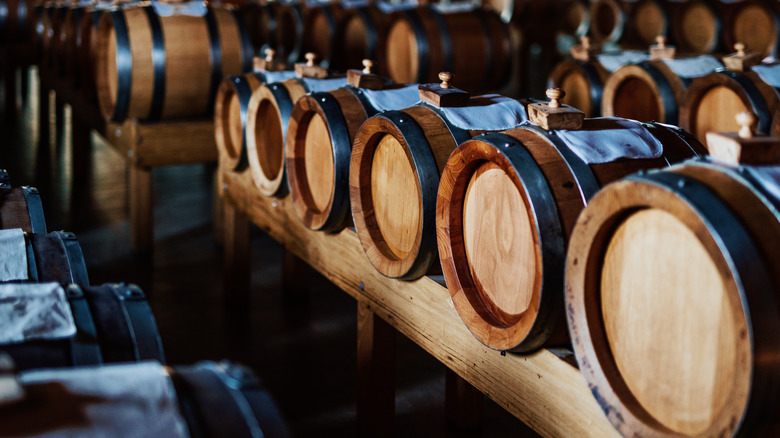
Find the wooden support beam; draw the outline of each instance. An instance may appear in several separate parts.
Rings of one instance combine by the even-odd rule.
[[[223,223],[224,236],[223,277],[223,291],[226,309],[248,309],[250,302],[251,273],[250,268],[250,226],[247,216],[231,204],[225,203],[223,207],[224,218]]]
[[[147,167],[138,166],[129,164],[129,212],[130,238],[132,251],[136,254],[150,254],[153,248],[153,211],[152,188],[152,169]]]
[[[358,386],[357,391],[357,414],[358,436],[382,438],[393,436],[393,424],[395,413],[395,330],[373,311],[369,302],[358,300],[357,332],[357,358],[358,362],[357,373]]]

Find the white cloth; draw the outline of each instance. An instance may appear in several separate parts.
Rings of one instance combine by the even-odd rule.
[[[761,185],[768,194],[776,200],[780,201],[780,165],[768,166],[751,166],[745,165],[749,172]]]
[[[286,70],[284,71],[266,71],[260,72],[265,78],[265,83],[270,83],[281,82],[288,79],[295,78],[296,74],[294,70]]]
[[[684,78],[694,78],[704,76],[718,69],[723,68],[723,65],[716,59],[709,55],[700,55],[700,56],[676,59],[663,59],[662,61],[678,76]]]
[[[93,10],[100,11],[112,9],[116,6],[113,1],[100,1],[96,3],[95,2],[93,9]]]
[[[374,4],[382,13],[389,14],[396,11],[407,10],[415,8],[418,4],[417,0],[409,0],[407,1],[394,2],[384,1],[378,1]]]
[[[341,6],[346,9],[351,8],[355,8],[364,7],[368,5],[370,3],[366,0],[344,0],[341,2]]]
[[[456,127],[467,130],[494,131],[500,131],[513,128],[527,120],[526,108],[519,102],[513,99],[495,94],[479,96],[471,97],[468,107],[453,107],[439,108],[446,119]]]
[[[432,4],[431,7],[437,12],[441,14],[445,14],[461,12],[469,12],[475,10],[477,7],[477,5],[471,2],[466,1],[448,2],[441,2]]]
[[[419,101],[419,92],[417,84],[395,89],[385,90],[375,90],[363,89],[361,90],[369,102],[376,110],[380,111],[397,110],[407,108],[412,106]]]
[[[28,280],[28,263],[25,238],[22,229],[5,229],[0,231],[0,281]]]
[[[346,78],[325,79],[301,78],[301,79],[309,92],[316,92],[331,91],[339,88],[347,84]]]
[[[638,122],[619,118],[595,118],[585,120],[581,128],[577,130],[559,130],[555,132],[575,154],[588,164],[594,164],[611,162],[621,158],[642,159],[660,157],[663,151],[663,146],[653,135]]]
[[[604,53],[597,55],[597,60],[604,68],[610,72],[613,72],[625,65],[634,64],[649,60],[650,56],[647,52],[635,50],[626,50],[621,52],[611,53]]]
[[[151,0],[151,4],[158,16],[167,17],[176,15],[183,16],[204,17],[207,12],[207,4],[203,1],[195,1],[180,3],[165,3],[155,0]]]
[[[157,362],[150,361],[139,363],[88,367],[60,370],[37,370],[20,373],[20,381],[24,386],[55,383],[64,386],[67,399],[62,403],[77,403],[82,410],[84,418],[74,422],[65,420],[60,429],[43,432],[36,437],[87,437],[91,438],[118,437],[153,437],[180,438],[190,437],[188,427],[180,411],[174,386],[164,367]],[[43,400],[48,405],[53,404],[51,400]],[[56,411],[51,417],[57,418]],[[57,394],[58,400],[64,396]],[[69,406],[70,411],[75,407]]]
[[[66,298],[62,287],[57,283],[24,283],[20,284],[11,283],[0,285],[0,345],[22,342],[38,339],[57,339],[70,337],[76,334],[76,328],[71,310]]]
[[[760,78],[763,81],[769,85],[776,88],[780,88],[780,63],[778,64],[761,64],[751,67],[751,70],[755,72]]]

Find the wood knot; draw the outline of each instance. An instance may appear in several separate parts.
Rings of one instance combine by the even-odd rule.
[[[446,89],[450,88],[450,84],[449,82],[452,78],[452,74],[449,72],[440,72],[438,76],[439,80],[441,80],[442,81],[440,85],[441,88]]]

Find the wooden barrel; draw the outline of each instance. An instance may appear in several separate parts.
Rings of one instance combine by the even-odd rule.
[[[239,13],[243,17],[247,31],[255,53],[261,53],[264,48],[276,48],[277,44],[276,40],[277,36],[277,16],[279,12],[280,2],[270,2],[263,4],[251,2],[247,2],[239,7]]]
[[[618,119],[587,119],[579,131],[570,131],[571,137],[531,125],[499,133],[490,133],[463,143],[451,155],[443,172],[438,193],[436,227],[443,272],[456,308],[469,329],[481,342],[494,349],[527,352],[539,347],[549,339],[559,342],[565,329],[562,305],[563,269],[567,242],[577,217],[593,195],[605,184],[641,169],[657,168],[705,152],[703,146],[678,128]],[[629,155],[623,146],[629,143],[637,147],[654,146],[641,154]]]
[[[46,225],[41,201],[39,192],[37,188],[26,186],[14,188],[0,188],[0,229],[5,229],[20,228],[24,231],[30,233],[46,233]]]
[[[271,394],[249,369],[226,361],[218,362],[202,361],[194,365],[169,367],[150,361],[140,363],[117,364],[61,370],[31,370],[20,373],[17,378],[24,396],[17,400],[6,401],[0,413],[5,432],[12,436],[26,436],[48,434],[59,436],[115,436],[216,437],[249,438],[257,437],[288,438],[291,434]]]
[[[288,123],[295,103],[305,94],[315,91],[330,91],[346,84],[346,80],[342,78],[324,80],[295,78],[276,83],[265,84],[257,89],[252,95],[248,104],[247,113],[246,136],[247,156],[253,180],[260,193],[266,196],[282,197],[288,193],[285,168],[285,140],[288,129]]]
[[[779,203],[755,177],[758,167],[728,167],[705,161],[692,161],[655,173],[639,174],[603,188],[581,214],[572,234],[566,265],[566,313],[580,369],[609,420],[625,436],[776,436],[780,361],[780,322],[777,297],[780,286],[780,220],[777,215]],[[773,425],[774,433],[762,429]]]
[[[733,47],[735,43],[740,42],[744,44],[748,50],[774,57],[778,57],[778,46],[780,42],[780,8],[776,3],[757,0],[744,0],[731,3],[724,6],[722,15],[723,19],[723,29],[722,36],[725,47]]]
[[[156,360],[164,362],[163,350],[155,320],[143,291],[135,285],[115,284],[106,284],[99,286],[83,287],[76,285],[71,285],[66,288],[65,294],[76,328],[76,335],[60,338],[29,341],[19,344],[1,346],[0,349],[11,355],[19,369],[68,367],[116,362],[135,362],[143,360]],[[42,283],[22,284],[13,285],[7,284],[0,287],[8,287],[17,286],[21,288],[20,293],[24,292],[24,287]]]
[[[97,93],[102,114],[113,121],[120,122],[128,118],[151,120],[210,116],[217,89],[224,75],[235,74],[251,70],[251,45],[240,17],[232,10],[204,6],[205,16],[182,15],[159,16],[153,6],[142,6],[108,11],[102,16],[98,28],[98,40],[95,52]]]
[[[96,54],[98,30],[98,25],[104,12],[109,9],[114,9],[112,2],[99,2],[94,5],[87,8],[82,18],[80,25],[76,44],[77,48],[75,72],[75,85],[81,89],[82,95],[89,101],[93,101],[97,99],[96,77]],[[134,3],[126,2],[117,4],[115,8],[123,8],[132,6]]]
[[[344,50],[344,48],[335,45],[335,36],[338,25],[342,21],[346,11],[344,6],[337,2],[333,2],[317,6],[310,7],[306,10],[302,38],[302,48],[305,53],[315,53],[320,61],[320,65],[325,68],[329,68],[333,54],[338,50]]]
[[[677,125],[679,121],[679,107],[683,100],[685,91],[695,75],[703,76],[715,70],[720,64],[713,58],[703,54],[700,58],[689,58],[683,62],[689,61],[695,64],[701,60],[701,67],[694,76],[683,77],[675,73],[667,62],[674,63],[679,60],[670,60],[648,61],[622,67],[614,72],[605,82],[602,103],[602,115],[607,116],[617,116],[642,121],[656,121]]]
[[[0,3],[0,43],[21,43],[29,41],[30,34],[28,30],[30,25],[28,22],[32,17],[32,10],[37,2],[26,0],[2,0]]]
[[[587,35],[590,27],[590,20],[588,4],[586,0],[561,0],[556,3],[556,14],[559,19],[557,20],[556,43],[556,47],[561,55],[568,56],[572,47],[580,40],[580,38]]]
[[[353,141],[359,128],[365,120],[381,111],[395,110],[410,107],[420,100],[417,85],[410,85],[382,91],[373,91],[350,86],[327,92],[310,94],[299,99],[291,113],[286,139],[286,168],[292,204],[299,219],[310,229],[329,232],[339,231],[351,222],[349,200],[349,172]]]
[[[667,36],[669,32],[671,19],[664,1],[660,0],[631,0],[624,2],[630,5],[626,20],[625,33],[621,41],[621,46],[626,47],[628,46],[643,49],[654,43],[658,35]]]
[[[25,236],[28,250],[28,279],[37,282],[57,282],[65,286],[69,284],[76,284],[82,287],[89,287],[89,279],[82,251],[77,238],[73,233],[61,231],[56,231],[46,234],[36,234],[32,233]]]
[[[624,33],[626,25],[627,17],[623,4],[620,0],[592,0],[590,4],[590,35],[594,42],[599,43],[617,43],[622,37]]]
[[[597,59],[587,61],[570,59],[562,61],[556,65],[550,74],[548,81],[548,88],[561,88],[567,90],[563,102],[582,111],[587,118],[601,116],[602,97],[604,84],[610,73]]]
[[[65,16],[69,8],[69,2],[59,2],[47,7],[48,9],[42,18],[42,29],[40,45],[41,45],[40,64],[49,74],[56,74],[56,68],[57,58],[59,54],[56,50],[56,43],[59,38],[60,32],[64,22]]]
[[[720,46],[721,24],[721,17],[713,2],[708,0],[687,0],[686,1],[669,2],[672,9],[672,21],[671,36],[680,53],[691,53],[696,54],[716,52]]]
[[[350,200],[354,224],[365,254],[378,271],[387,277],[412,280],[438,268],[435,229],[436,190],[439,184],[439,177],[448,157],[458,144],[482,132],[503,130],[516,125],[525,119],[525,108],[515,101],[512,107],[499,106],[507,114],[506,123],[493,124],[496,120],[491,116],[477,117],[479,121],[471,126],[455,123],[454,111],[465,114],[490,106],[484,104],[495,100],[491,97],[472,98],[469,106],[458,108],[438,108],[432,105],[423,104],[397,111],[386,111],[368,119],[361,127],[354,140],[349,175]],[[494,101],[507,102],[511,99],[500,98]]]
[[[345,9],[342,19],[338,21],[335,33],[333,37],[333,46],[339,49],[332,52],[332,61],[330,65],[331,69],[337,71],[344,71],[360,64],[363,59],[378,59],[378,46],[380,38],[386,31],[387,25],[392,16],[375,5],[370,4],[362,7]]]
[[[379,65],[382,73],[398,83],[425,83],[437,81],[437,73],[444,71],[458,72],[458,83],[460,87],[476,92],[499,89],[507,83],[513,51],[508,28],[494,11],[482,9],[465,12],[440,13],[430,6],[395,13],[380,44]]]
[[[774,114],[780,104],[775,88],[763,82],[757,74],[751,71],[739,72],[740,71],[723,70],[693,80],[685,95],[680,108],[680,126],[703,142],[708,131],[737,131],[740,127],[735,121],[735,114],[745,111],[753,112],[758,118],[757,131],[764,134],[769,134]]]
[[[304,15],[306,8],[305,4],[295,3],[286,3],[279,8],[276,27],[276,43],[278,52],[282,59],[286,59],[288,64],[292,64],[303,59],[303,49]]]

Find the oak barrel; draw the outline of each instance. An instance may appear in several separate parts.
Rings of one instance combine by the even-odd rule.
[[[50,73],[56,68],[57,58],[59,54],[56,50],[56,42],[59,38],[61,29],[64,23],[65,16],[70,6],[70,1],[64,1],[50,4],[46,4],[41,21],[40,47],[41,49],[39,62],[42,67]]]
[[[37,188],[26,186],[14,188],[6,188],[0,187],[0,229],[21,228],[24,232],[33,233],[47,233],[46,226],[40,195]]]
[[[28,263],[28,280],[39,282],[58,282],[65,287],[69,284],[76,284],[82,287],[89,287],[89,279],[83,254],[77,238],[73,233],[61,231],[55,231],[47,234],[31,233],[25,235]]]
[[[672,10],[671,38],[676,45],[680,53],[686,53],[699,54],[716,52],[720,48],[721,32],[721,17],[720,12],[716,6],[716,2],[708,0],[686,0],[688,1],[670,2],[669,5]]]
[[[304,22],[302,38],[302,50],[306,53],[311,52],[316,54],[320,60],[320,65],[325,68],[330,68],[333,55],[337,51],[344,50],[346,48],[336,45],[335,35],[338,26],[345,16],[346,10],[344,6],[336,1],[316,6],[309,7],[306,11]]]
[[[556,48],[561,55],[568,56],[571,48],[580,40],[580,38],[587,35],[590,27],[590,22],[589,9],[587,0],[561,0],[555,3],[555,13],[558,18],[557,22],[556,37]]]
[[[764,134],[769,134],[774,114],[780,104],[776,89],[762,81],[755,72],[723,70],[695,79],[687,90],[680,108],[680,126],[703,142],[708,131],[737,131],[739,127],[734,117],[738,112],[749,111],[758,116],[757,131]]]
[[[252,2],[246,2],[239,7],[239,13],[243,17],[251,43],[255,53],[260,53],[265,48],[270,48],[275,49],[277,45],[277,18],[281,4],[277,2],[258,3]]]
[[[387,29],[385,37],[379,44],[379,67],[382,73],[398,83],[424,83],[436,81],[438,73],[442,71],[458,72],[458,86],[475,92],[499,89],[507,83],[514,49],[512,45],[508,27],[494,11],[484,9],[462,12],[440,13],[433,7],[421,7],[415,9],[396,12]]]
[[[1,0],[0,5],[0,34],[0,43],[8,44],[9,43],[21,43],[29,41],[30,34],[28,29],[30,25],[28,21],[32,16],[33,9],[38,2],[27,0]]]
[[[437,254],[435,230],[436,191],[439,184],[439,177],[450,153],[461,143],[482,132],[507,129],[526,120],[525,108],[518,102],[493,95],[472,98],[468,106],[451,108],[441,108],[425,103],[401,110],[384,112],[368,119],[361,127],[354,140],[349,175],[350,199],[353,221],[364,252],[375,268],[387,277],[411,280],[425,275],[431,268],[437,269]],[[506,115],[500,122],[496,114],[476,116],[473,125],[465,125],[455,120],[461,116],[489,107],[495,107]]]
[[[609,73],[597,59],[587,61],[583,60],[570,59],[562,61],[556,65],[550,74],[548,81],[548,88],[561,88],[567,90],[564,102],[582,111],[587,118],[600,116],[604,82],[608,79]]]
[[[180,438],[190,437],[273,438],[289,438],[291,433],[269,391],[248,368],[225,361],[218,362],[204,361],[188,366],[169,367],[153,361],[139,363],[117,364],[66,369],[25,371],[17,375],[7,374],[6,380],[14,380],[19,384],[24,395],[17,400],[6,401],[0,413],[5,432],[12,436],[52,435],[61,436],[124,436]],[[9,360],[3,360],[2,365],[10,367]]]
[[[288,181],[292,203],[297,216],[310,229],[331,232],[339,231],[351,221],[349,202],[349,170],[353,141],[359,128],[365,120],[381,111],[395,110],[410,107],[420,100],[417,85],[408,85],[382,90],[371,90],[349,86],[332,91],[307,95],[298,100],[291,114],[286,139],[286,164]]]
[[[652,60],[624,66],[614,72],[605,82],[602,100],[602,115],[607,116],[618,116],[643,121],[657,121],[672,124],[679,124],[679,107],[682,103],[685,91],[694,77],[703,76],[723,66],[714,58],[707,54],[692,58]],[[689,72],[679,74],[674,70],[678,65],[684,70],[690,68]]]
[[[284,4],[279,8],[276,25],[276,47],[282,59],[286,59],[288,64],[292,64],[302,59],[304,53],[303,46],[304,21],[306,8],[305,4],[292,2]]]
[[[630,0],[624,2],[629,5],[624,35],[621,41],[621,46],[624,47],[644,48],[652,44],[658,35],[666,36],[670,33],[671,23],[670,10],[666,4],[666,0]]]
[[[591,0],[589,12],[590,20],[590,35],[595,43],[617,43],[622,37],[626,27],[627,15],[621,0]]]
[[[288,193],[285,166],[285,142],[289,121],[294,105],[303,95],[312,92],[333,90],[346,84],[346,79],[342,78],[323,79],[295,78],[279,82],[266,84],[255,90],[248,103],[246,133],[247,156],[254,183],[262,195],[281,197]]]
[[[8,345],[0,345],[0,350],[12,356],[19,369],[67,367],[115,362],[133,362],[152,359],[164,362],[163,349],[155,320],[143,291],[135,285],[115,284],[106,284],[99,286],[79,286],[74,284],[67,287],[64,293],[76,328],[75,334],[67,337],[36,339]],[[54,283],[18,283],[1,285],[4,289],[16,287],[21,296],[28,287]]]
[[[700,143],[677,128],[653,123],[647,124],[621,119],[586,119],[580,130],[550,131],[531,125],[499,133],[490,133],[465,142],[452,153],[443,171],[438,192],[436,227],[443,272],[455,306],[470,331],[484,344],[494,349],[527,352],[542,346],[555,332],[557,342],[564,327],[562,303],[563,271],[567,241],[577,217],[593,195],[605,184],[642,169],[659,168],[706,151]]]
[[[723,19],[723,44],[727,47],[733,47],[735,43],[739,42],[744,44],[747,50],[756,52],[766,56],[777,57],[780,40],[780,6],[775,2],[756,0],[743,0],[729,3],[724,6],[722,15]]]
[[[688,162],[657,172],[638,174],[603,188],[581,214],[572,234],[566,265],[566,310],[579,368],[608,418],[624,436],[776,436],[780,369],[780,320],[777,297],[780,286],[780,221],[777,196],[778,166],[727,166],[704,159]],[[774,196],[758,176],[774,175]]]
[[[217,89],[224,76],[251,70],[251,47],[241,19],[234,11],[216,7],[204,6],[204,16],[177,15],[159,16],[153,6],[142,6],[108,11],[102,16],[98,28],[98,40],[95,52],[97,92],[101,111],[105,117],[117,122],[130,118],[152,120],[210,116]]]

